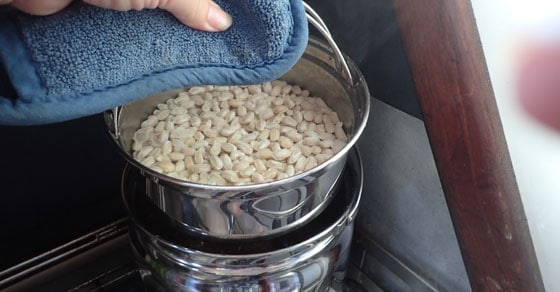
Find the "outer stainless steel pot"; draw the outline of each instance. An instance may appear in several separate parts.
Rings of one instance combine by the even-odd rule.
[[[121,107],[112,112],[107,112],[105,116],[108,128],[124,157],[135,167],[141,170],[146,179],[147,187],[146,194],[152,202],[171,218],[182,224],[184,229],[199,236],[228,239],[241,239],[277,236],[304,224],[322,211],[329,202],[335,189],[348,152],[353,146],[363,131],[368,117],[370,105],[370,97],[366,82],[356,65],[349,59],[344,59],[326,29],[324,33],[330,45],[311,37],[305,53],[295,66],[281,78],[293,84],[297,84],[308,89],[316,96],[322,97],[327,104],[337,112],[349,137],[349,142],[342,150],[330,159],[313,169],[294,176],[272,182],[242,186],[213,186],[178,180],[154,171],[144,166],[134,159],[131,154],[133,134],[158,104],[174,96],[183,89],[163,93],[143,99]],[[317,20],[310,16],[309,21],[316,24]]]
[[[125,200],[132,219],[130,234],[133,249],[140,264],[144,269],[144,280],[151,290],[166,291],[325,291],[343,279],[352,235],[354,219],[356,215],[361,195],[363,180],[362,165],[357,151],[353,150],[350,154],[345,172],[341,178],[341,187],[332,204],[321,214],[306,225],[286,235],[270,240],[262,240],[256,239],[241,245],[228,241],[206,243],[196,238],[191,238],[169,225],[166,216],[158,216],[140,206],[142,202]],[[141,186],[129,171],[124,174],[123,191],[132,191]]]

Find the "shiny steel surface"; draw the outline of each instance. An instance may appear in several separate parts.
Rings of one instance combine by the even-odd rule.
[[[294,176],[272,182],[242,186],[216,186],[193,183],[172,178],[147,168],[134,159],[131,154],[132,137],[142,121],[152,112],[156,105],[176,95],[181,89],[166,92],[137,101],[105,113],[105,119],[110,133],[124,157],[134,166],[141,170],[146,178],[147,190],[146,194],[156,206],[191,232],[203,236],[227,239],[244,239],[258,237],[276,236],[300,226],[320,213],[330,201],[346,159],[347,154],[361,135],[368,119],[370,104],[370,95],[365,81],[357,66],[349,58],[342,62],[328,44],[311,37],[306,52],[294,67],[280,79],[305,87],[316,96],[320,96],[329,106],[337,112],[349,137],[349,143],[330,159],[313,169]],[[351,73],[347,76],[341,72],[341,63],[346,64]],[[327,30],[325,37],[332,40]],[[348,79],[351,74],[352,84]]]
[[[138,206],[133,202],[125,201],[131,213],[132,222],[130,230],[131,242],[138,261],[144,269],[144,282],[152,288],[159,287],[159,291],[326,291],[343,278],[352,236],[354,219],[357,212],[362,190],[363,176],[361,161],[356,149],[350,153],[346,169],[342,177],[341,188],[332,204],[320,215],[314,219],[310,223],[287,235],[270,240],[257,239],[243,243],[227,241],[205,243],[198,239],[189,238],[184,234],[178,234],[166,224],[165,217],[153,216]],[[123,183],[123,190],[134,185],[135,179],[125,172]]]

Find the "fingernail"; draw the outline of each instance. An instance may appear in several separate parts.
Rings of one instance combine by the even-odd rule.
[[[232,22],[232,20],[231,16],[221,9],[217,4],[213,3],[210,6],[207,18],[208,23],[214,30],[218,31],[222,31],[227,29],[231,26]]]

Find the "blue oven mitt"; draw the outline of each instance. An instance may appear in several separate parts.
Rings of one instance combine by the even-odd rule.
[[[233,17],[233,24],[227,31],[214,33],[199,31],[182,25],[170,14],[161,10],[149,10],[121,12],[94,7],[75,0],[67,9],[50,16],[35,17],[10,9],[0,10],[0,124],[15,125],[28,125],[58,122],[93,114],[154,94],[179,87],[209,84],[224,85],[254,84],[275,79],[289,70],[302,55],[308,41],[308,27],[302,0],[224,0],[216,2]]]

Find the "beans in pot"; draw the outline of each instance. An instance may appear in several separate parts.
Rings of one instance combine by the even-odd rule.
[[[143,121],[133,137],[133,156],[145,166],[174,178],[198,183],[216,185],[245,185],[281,179],[312,169],[330,158],[346,145],[347,137],[336,112],[329,108],[321,98],[310,96],[309,91],[281,80],[277,80],[257,85],[245,86],[202,86],[192,87],[161,104]]]

